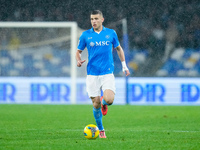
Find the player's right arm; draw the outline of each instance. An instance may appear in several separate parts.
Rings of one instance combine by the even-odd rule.
[[[79,67],[83,66],[81,65],[87,60],[81,60],[81,56],[82,50],[77,50],[76,54],[77,66]]]
[[[87,60],[81,60],[81,54],[84,49],[86,46],[85,38],[84,33],[85,32],[83,32],[79,39],[78,48],[76,54],[77,66],[79,67],[83,66],[81,65]]]

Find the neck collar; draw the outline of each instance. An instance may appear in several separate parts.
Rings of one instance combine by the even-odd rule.
[[[93,28],[93,26],[90,30],[91,32],[95,32]],[[103,25],[102,27],[103,27],[102,31],[106,29]],[[101,31],[100,30],[100,32],[101,32]]]

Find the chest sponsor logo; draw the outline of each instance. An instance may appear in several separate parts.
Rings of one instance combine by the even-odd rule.
[[[97,42],[93,43],[95,42],[90,42],[90,44],[89,44],[91,47],[96,46],[109,46],[110,41],[98,41],[100,42]]]
[[[98,41],[100,42],[95,42],[96,44],[96,46],[103,46],[107,45],[108,46],[110,42],[111,41]]]

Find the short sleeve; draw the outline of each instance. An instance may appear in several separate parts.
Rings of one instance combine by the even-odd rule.
[[[113,29],[113,47],[115,48],[119,46],[120,45],[117,34]]]
[[[80,50],[84,50],[86,46],[85,38],[83,37],[85,37],[84,34],[83,32],[79,39],[78,47],[76,47]]]

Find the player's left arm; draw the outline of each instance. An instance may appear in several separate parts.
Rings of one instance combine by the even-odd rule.
[[[122,69],[123,71],[126,75],[127,76],[131,75],[130,74],[130,73],[125,61],[125,57],[124,52],[121,46],[120,45],[116,47],[117,52],[122,64]]]

